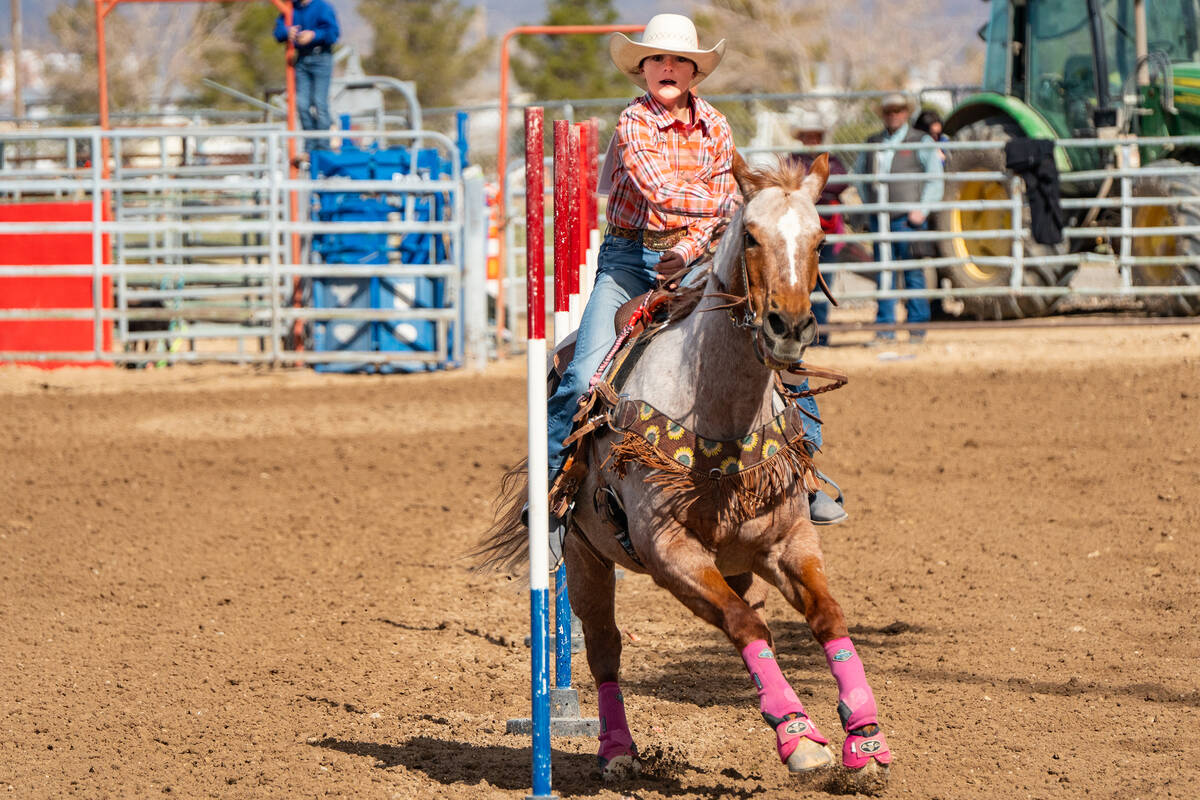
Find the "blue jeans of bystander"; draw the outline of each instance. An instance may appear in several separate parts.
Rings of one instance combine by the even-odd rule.
[[[925,298],[910,298],[905,300],[906,320],[910,325],[928,322],[931,317],[930,302]],[[896,322],[896,300],[892,298],[877,300],[876,324],[891,324]],[[923,269],[905,269],[901,271],[893,271],[893,276],[902,273],[904,288],[912,290],[926,289]],[[898,262],[909,260],[911,256],[911,242],[894,240],[891,244],[892,260]],[[905,216],[891,219],[890,230],[894,232],[921,231],[928,229],[928,222],[914,227]],[[889,331],[879,333],[879,338],[894,339],[894,333]],[[877,233],[878,227],[873,214],[871,220],[871,231]],[[880,248],[877,243],[874,248],[876,262],[880,257]],[[883,273],[878,276],[878,284],[882,287]],[[899,281],[894,281],[892,288],[898,288]]]
[[[329,96],[333,65],[332,53],[326,48],[318,52],[310,52],[298,58],[295,64],[297,112],[302,129],[328,131],[331,126]],[[308,151],[319,148],[328,148],[328,139],[306,139],[304,148]]]

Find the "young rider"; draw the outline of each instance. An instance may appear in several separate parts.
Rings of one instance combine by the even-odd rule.
[[[660,13],[648,22],[640,43],[615,33],[610,41],[610,56],[617,67],[645,92],[621,112],[601,177],[602,185],[611,184],[607,209],[608,228],[598,254],[597,279],[579,324],[574,357],[548,406],[549,464],[552,481],[566,460],[563,439],[570,434],[579,399],[615,341],[613,316],[626,301],[653,288],[657,280],[673,276],[705,255],[719,225],[734,213],[740,199],[732,171],[734,143],[726,118],[692,90],[719,65],[725,49],[724,39],[708,50],[699,48],[695,26],[687,16]],[[847,517],[840,505],[822,491],[809,498],[814,522],[831,524]],[[820,427],[814,424],[805,434],[820,445]],[[552,520],[552,527],[561,526],[562,520]]]

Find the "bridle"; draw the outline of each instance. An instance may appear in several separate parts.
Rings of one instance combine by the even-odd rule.
[[[761,331],[763,322],[758,310],[754,308],[751,300],[746,257],[746,250],[754,240],[748,231],[743,230],[741,246],[738,254],[742,291],[739,295],[725,285],[714,269],[713,276],[717,284],[719,294],[732,300],[728,305],[717,306],[717,309],[727,309],[733,327],[745,330]],[[831,305],[840,306],[819,269],[817,275],[818,286]],[[737,311],[741,308],[740,317]]]
[[[796,362],[779,369],[768,365],[756,341],[754,352],[759,361],[773,370],[776,389],[784,397],[794,403],[797,399],[810,397],[840,388],[848,382],[846,374],[834,369],[823,368]],[[757,340],[761,336],[762,322],[750,299],[748,273],[746,262],[746,249],[754,239],[748,232],[744,230],[739,251],[739,264],[743,290],[742,294],[731,293],[714,269],[713,277],[717,284],[718,294],[731,298],[732,302],[712,309],[726,309],[734,328],[752,331]],[[782,372],[802,379],[817,378],[830,381],[825,385],[803,389],[794,389],[783,379]],[[818,269],[818,285],[832,306],[839,306],[824,278]],[[796,405],[802,413],[820,422],[814,415],[802,406]],[[737,312],[738,307],[742,308],[740,316]]]

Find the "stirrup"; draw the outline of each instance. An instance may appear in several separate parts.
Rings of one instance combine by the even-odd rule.
[[[810,519],[814,525],[832,525],[841,523],[848,519],[848,514],[844,509],[844,494],[839,485],[819,470],[815,470],[816,475],[819,480],[833,487],[837,494],[834,498],[820,489],[809,494],[809,501]]]

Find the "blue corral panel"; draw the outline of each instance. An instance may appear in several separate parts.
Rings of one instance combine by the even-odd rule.
[[[315,321],[313,325],[313,350],[317,352],[344,351],[376,351],[374,322],[334,319]],[[370,309],[372,305],[373,284],[377,284],[378,278],[318,278],[313,280],[312,302],[315,308],[347,308]],[[318,371],[334,371],[338,372],[359,371],[365,368],[366,364],[330,362],[314,365]]]
[[[442,193],[412,192],[413,186],[398,178],[412,174],[412,148],[363,149],[348,147],[340,151],[313,151],[310,170],[313,177],[396,180],[396,190],[382,193],[313,192],[313,217],[323,222],[384,221],[388,219],[443,220],[452,213]],[[383,309],[436,309],[454,305],[454,298],[446,297],[445,280],[414,276],[410,278],[350,279],[322,278],[313,280],[313,302],[316,307],[345,307]],[[385,234],[347,232],[313,236],[312,250],[324,264],[439,264],[449,260],[444,237],[423,233],[392,237]],[[314,349],[318,351],[350,350],[432,352],[438,348],[437,323],[423,320],[388,321],[361,323],[336,320],[314,324]],[[452,174],[452,163],[441,158],[436,149],[419,149],[415,173],[422,179],[438,179]],[[354,371],[377,368],[384,371],[410,371],[443,367],[415,360],[383,366],[329,363],[316,366],[323,371]]]

